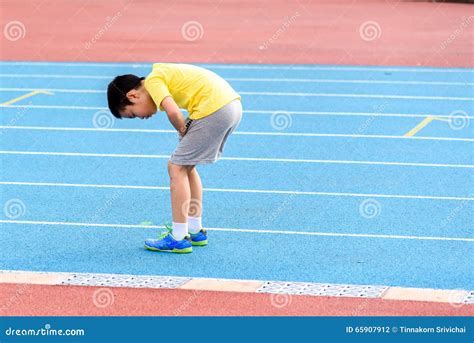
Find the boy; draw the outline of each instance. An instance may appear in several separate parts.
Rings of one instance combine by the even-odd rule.
[[[180,136],[179,142],[168,163],[168,172],[170,179],[172,214],[172,227],[157,239],[147,239],[144,246],[149,250],[180,253],[192,253],[192,246],[207,246],[207,232],[202,227],[202,183],[195,166],[199,164],[215,163],[222,153],[228,136],[237,128],[242,116],[240,97],[226,81],[211,71],[195,66],[183,64],[159,63],[153,65],[152,71],[146,78],[133,75],[117,76],[108,86],[107,94],[110,111],[117,118],[133,118],[148,119],[159,109],[166,112],[169,120]],[[187,109],[189,116],[185,121],[180,109]]]

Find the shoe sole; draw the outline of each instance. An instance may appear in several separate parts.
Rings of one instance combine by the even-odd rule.
[[[183,254],[192,252],[192,247],[187,248],[183,249],[164,250],[163,250],[148,246],[145,244],[144,246],[147,250],[154,251],[162,252],[175,253]]]
[[[202,241],[195,242],[193,241],[191,242],[192,246],[206,246],[208,243],[208,241],[206,240]]]

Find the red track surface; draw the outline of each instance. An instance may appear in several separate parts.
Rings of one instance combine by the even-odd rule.
[[[268,294],[224,292],[217,292],[165,289],[107,288],[105,293],[112,292],[108,302],[99,302],[99,304],[110,304],[102,309],[94,305],[94,293],[98,291],[99,287],[77,286],[52,286],[17,284],[0,284],[0,304],[5,304],[0,309],[0,315],[17,316],[157,316],[172,316],[176,315],[197,316],[275,316],[283,315],[292,316],[391,316],[399,315],[406,316],[474,316],[474,305],[455,306],[445,303],[436,303],[374,299],[297,296],[274,300],[275,304],[287,304],[280,308],[272,305],[272,296]]]
[[[270,1],[241,0],[237,1],[210,0],[199,3],[195,1],[74,1],[34,0],[30,1],[2,0],[1,27],[12,21],[21,21],[25,27],[25,37],[11,42],[2,35],[2,60],[84,61],[168,61],[226,63],[293,63],[467,67],[472,66],[473,32],[474,19],[471,5],[464,4],[440,3],[431,1],[410,3],[403,1],[318,1],[311,0],[289,1],[280,0]],[[203,27],[202,37],[195,41],[186,41],[181,33],[184,23],[197,20]],[[380,27],[380,37],[372,41],[362,40],[359,31],[361,24],[374,20]],[[259,49],[264,44],[267,49]]]

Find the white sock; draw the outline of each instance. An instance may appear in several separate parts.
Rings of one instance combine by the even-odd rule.
[[[188,216],[188,222],[189,232],[193,234],[198,233],[202,228],[202,217],[194,217]]]
[[[182,240],[188,233],[188,224],[186,223],[178,223],[172,222],[172,234],[174,238],[178,241]]]

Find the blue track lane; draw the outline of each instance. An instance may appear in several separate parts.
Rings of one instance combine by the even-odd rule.
[[[461,111],[472,114],[472,100],[465,100],[459,101],[439,99],[440,100],[420,99],[397,99],[351,97],[289,96],[274,95],[243,95],[243,104],[246,109],[275,111],[284,110],[291,113],[293,111],[330,111],[332,112],[343,111],[377,113],[420,113],[429,115],[431,114],[449,116],[452,112]],[[25,100],[26,103],[33,105],[45,105],[49,106],[53,105],[80,106],[104,106],[105,92],[101,93],[71,93],[57,92],[54,96],[44,95],[40,95]],[[19,96],[26,93],[35,88],[28,88],[24,91],[8,91],[10,96],[2,95],[2,101]],[[360,94],[356,92],[352,94]]]
[[[318,79],[314,80],[306,78],[302,79],[294,78],[296,82],[290,82],[290,80],[282,81],[281,77],[273,76],[262,81],[255,81],[258,79],[246,78],[242,78],[246,81],[230,78],[228,78],[229,82],[237,91],[244,92],[270,92],[313,93],[344,93],[402,95],[450,97],[466,97],[466,88],[473,90],[473,86],[466,82],[461,82],[458,84],[441,84],[436,81],[426,81],[433,84],[423,83],[418,84],[414,83],[401,84],[396,81],[392,83],[360,83],[350,79],[344,80],[331,79],[330,82]],[[45,88],[45,83],[48,84],[46,88],[72,90],[78,89],[103,91],[114,76],[108,78],[104,75],[104,79],[84,79],[88,75],[77,75],[84,78],[74,79],[72,83],[70,79],[41,77],[36,74],[31,74],[31,77],[20,77],[6,76],[2,82],[2,87],[15,88]],[[276,81],[269,81],[272,79],[276,79]],[[371,82],[370,79],[366,82]]]
[[[369,112],[365,115],[339,115],[317,114],[301,114],[288,112],[291,117],[291,121],[285,129],[276,131],[275,127],[281,128],[284,126],[277,126],[280,121],[289,117],[285,112],[275,112],[269,111],[269,113],[245,113],[240,125],[238,131],[249,132],[259,131],[276,133],[280,132],[305,133],[326,133],[364,135],[403,135],[425,118],[422,114],[415,114],[421,117],[392,117],[376,116]],[[40,109],[24,108],[2,108],[1,125],[8,125],[13,122],[17,125],[26,126],[44,126],[45,114],[49,121],[58,127],[77,127],[92,128],[94,114],[101,110]],[[419,135],[433,137],[473,138],[474,134],[474,125],[470,125],[461,129],[452,128],[447,121],[433,121]],[[172,130],[171,126],[163,112],[146,121],[114,120],[112,126],[121,129],[127,128],[140,129]],[[473,121],[471,118],[465,119],[459,119]]]
[[[9,218],[7,210],[1,213],[0,219],[39,222],[92,223],[86,226],[1,223],[0,269],[169,275],[247,279],[390,285],[394,286],[474,289],[474,278],[469,266],[474,256],[473,241],[425,240],[429,237],[473,239],[473,167],[473,71],[465,69],[311,66],[233,66],[205,65],[228,79],[240,92],[351,94],[406,96],[410,98],[333,97],[243,94],[245,114],[237,133],[229,140],[224,156],[229,158],[343,160],[348,163],[318,163],[224,160],[214,165],[199,167],[205,188],[216,189],[205,193],[205,225],[212,228],[261,230],[257,232],[211,231],[210,245],[187,256],[151,253],[142,248],[143,239],[157,235],[159,230],[150,228],[98,227],[92,224],[135,225],[148,220],[159,226],[171,219],[166,158],[152,158],[33,155],[0,153],[2,204],[12,199],[20,199],[25,209],[19,218]],[[105,106],[105,93],[73,93],[56,91],[54,95],[40,94],[1,109],[1,151],[152,155],[170,155],[177,143],[176,134],[167,132],[133,132],[38,130],[32,127],[79,128],[94,129],[94,115]],[[112,64],[14,63],[2,62],[0,88],[103,90],[112,75],[127,73],[146,75],[149,69],[141,64]],[[284,136],[290,133],[402,136],[429,115],[449,116],[461,112],[461,128],[442,121],[433,121],[415,136],[436,138],[432,140],[363,137]],[[112,120],[113,129],[172,130],[165,115],[158,114],[150,120]],[[272,118],[275,111],[289,112],[291,125],[278,131]],[[350,161],[418,163],[440,164],[430,167],[393,165],[355,164]],[[377,215],[372,218],[360,214],[366,200],[377,202]],[[5,102],[30,91],[1,91],[0,101]],[[99,185],[165,187],[160,189],[105,188]],[[354,237],[349,234],[402,236],[406,238]],[[278,191],[325,192],[330,194],[282,194]],[[306,79],[298,82],[255,81],[265,79]],[[344,234],[340,236],[310,235],[306,233]],[[37,108],[33,106],[67,106],[63,108]],[[37,75],[33,77],[15,77],[11,74]],[[15,185],[8,182],[27,182],[31,185]],[[437,140],[437,136],[463,140]],[[418,196],[438,197],[442,199],[422,199]],[[59,184],[75,184],[79,187],[66,187]],[[44,77],[48,74],[72,77]],[[58,185],[33,185],[46,182]],[[393,195],[405,195],[411,198],[398,198]],[[92,109],[66,108],[87,106]]]
[[[430,168],[421,170],[417,167],[323,164],[308,165],[304,168],[298,165],[290,166],[286,163],[279,162],[243,161],[222,161],[218,165],[198,167],[207,188],[225,188],[259,190],[276,190],[289,191],[361,193],[394,195],[468,197],[474,192],[471,180],[472,170],[463,168]],[[156,185],[168,186],[167,159],[146,159],[101,157],[49,156],[14,155],[5,155],[2,160],[9,166],[4,173],[4,178],[10,180],[29,180],[33,182],[54,182],[60,177],[62,182],[69,183],[83,182],[100,184],[139,185],[152,186]],[[52,165],[62,167],[55,172],[50,169]],[[419,182],[420,174],[423,175],[423,182]]]
[[[472,274],[468,272],[472,253],[472,243],[455,242],[387,240],[363,238],[353,239],[334,237],[315,237],[279,235],[259,235],[244,233],[212,232],[212,244],[202,249],[196,249],[191,255],[181,256],[144,251],[139,241],[147,237],[156,235],[156,230],[146,229],[85,228],[7,224],[2,228],[4,244],[15,248],[7,249],[8,260],[2,259],[2,268],[36,270],[163,275],[268,280],[282,280],[361,284],[372,284],[444,288],[472,288]]]
[[[312,137],[241,135],[235,134],[229,139],[232,143],[225,147],[225,156],[234,157],[312,159],[353,160],[456,164],[472,164],[472,152],[473,142],[443,141],[400,139],[359,138],[343,137]],[[5,150],[54,151],[69,152],[74,151],[94,153],[151,154],[170,154],[177,145],[177,137],[175,133],[165,133],[133,132],[129,133],[117,132],[89,132],[23,130],[5,129],[3,133],[4,141],[3,146]]]
[[[205,195],[205,224],[209,227],[222,227],[252,229],[368,234],[472,238],[472,226],[469,219],[473,209],[473,202],[407,199],[375,198],[379,204],[379,215],[373,218],[366,218],[361,215],[361,203],[371,197],[345,197],[327,196],[323,197],[285,194],[260,194],[208,192]],[[68,188],[64,187],[3,185],[5,197],[9,199],[21,198],[27,209],[25,215],[20,219],[32,221],[57,221],[126,224],[138,224],[146,220],[161,225],[170,220],[169,192],[163,190],[141,189]],[[3,220],[9,219],[3,214]]]

